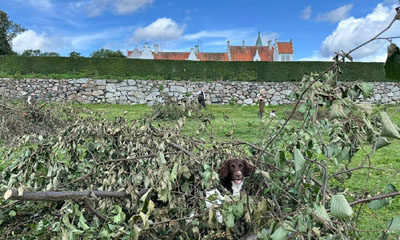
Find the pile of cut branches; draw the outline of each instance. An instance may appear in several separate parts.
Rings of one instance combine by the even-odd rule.
[[[29,98],[22,100],[12,100],[5,97],[0,94],[0,141],[11,143],[13,139],[29,134],[33,134],[45,136],[46,135],[55,133],[59,129],[74,121],[78,118],[80,110],[69,105],[65,104],[58,104],[57,107],[51,107],[49,102],[45,102],[39,103],[33,99]]]
[[[166,96],[164,102],[156,102],[152,107],[152,111],[144,116],[144,119],[149,122],[156,120],[177,120],[181,118],[185,117],[193,119],[197,119],[203,122],[209,122],[216,117],[210,112],[201,111],[198,103],[194,99],[184,98],[178,101],[170,97]]]
[[[345,181],[359,168],[348,169],[354,155],[364,144],[371,143],[373,151],[388,144],[388,138],[400,138],[397,128],[384,112],[373,111],[371,105],[353,102],[361,95],[369,98],[373,89],[363,84],[349,87],[350,96],[339,94],[335,82],[335,73],[305,76],[297,96],[299,100],[292,113],[300,106],[304,118],[301,126],[288,124],[289,119],[277,120],[279,124],[270,124],[262,141],[258,144],[235,141],[219,141],[214,138],[202,140],[182,135],[180,131],[185,122],[185,118],[179,119],[174,126],[155,126],[141,121],[118,118],[112,122],[98,119],[81,119],[69,125],[57,134],[39,138],[31,137],[21,138],[18,146],[10,150],[3,160],[9,163],[0,175],[0,188],[4,190],[4,200],[0,200],[0,228],[5,236],[18,238],[27,237],[49,237],[69,239],[137,239],[218,238],[239,239],[255,237],[277,239],[298,237],[309,238],[351,238],[357,235],[352,205],[378,200],[380,208],[391,203],[388,198],[400,194],[393,185],[390,193],[370,199],[354,199],[354,195],[330,188],[329,181],[333,179]],[[241,197],[234,197],[227,191],[223,192],[226,201],[210,209],[206,208],[204,191],[213,188],[224,189],[220,185],[217,172],[224,161],[232,157],[247,158],[257,169],[256,173],[246,181]],[[395,218],[384,235],[397,234],[398,223]],[[321,108],[330,116],[319,120],[315,117]],[[223,224],[216,222],[216,210],[223,214]],[[372,153],[368,153],[363,165]]]

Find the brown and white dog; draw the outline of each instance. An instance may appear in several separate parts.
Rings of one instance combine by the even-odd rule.
[[[219,176],[221,185],[222,185],[231,192],[233,196],[240,196],[240,191],[243,185],[244,177],[250,177],[254,172],[254,167],[245,160],[241,159],[238,159],[230,159],[226,161],[218,171]],[[206,201],[206,207],[210,208],[214,205],[220,205],[224,201],[224,197],[217,188],[206,192],[206,199],[213,195],[216,195],[216,199],[212,201]],[[219,223],[222,223],[223,219],[221,213],[217,209],[216,213],[216,217]]]
[[[218,172],[220,180],[220,183],[234,195],[239,195],[242,185],[243,185],[244,177],[250,177],[254,172],[254,167],[249,163],[245,160],[241,159],[230,159],[225,162],[219,170]]]

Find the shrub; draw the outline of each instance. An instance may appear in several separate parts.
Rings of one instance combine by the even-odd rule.
[[[78,77],[100,77],[107,76],[118,79],[135,77],[136,78],[156,80],[178,80],[201,81],[215,81],[219,80],[238,81],[285,82],[300,81],[302,76],[306,73],[316,72],[320,72],[328,68],[333,63],[329,62],[210,62],[177,61],[161,60],[149,60],[118,58],[79,58],[57,57],[42,57],[0,56],[0,72],[11,76],[19,72],[21,75],[32,74],[40,74],[46,76],[50,74],[72,74]],[[340,68],[343,74],[339,76],[339,81],[354,81],[361,80],[369,82],[377,82],[386,81],[383,67],[383,63],[371,63],[354,62],[350,63],[341,63]]]

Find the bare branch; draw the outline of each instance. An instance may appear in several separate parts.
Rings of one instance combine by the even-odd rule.
[[[384,199],[385,198],[392,197],[400,195],[400,191],[396,192],[395,192],[387,194],[380,195],[364,199],[362,199],[349,203],[350,207],[351,206],[358,204],[370,202],[374,200]]]
[[[106,221],[107,218],[98,213],[91,205],[88,198],[87,198],[85,199],[84,200],[85,206],[87,207],[89,211],[90,211],[95,215],[104,221]]]
[[[33,201],[51,201],[74,200],[84,200],[92,197],[92,194],[99,198],[128,198],[132,195],[126,192],[104,191],[69,191],[53,192],[41,191],[37,192],[29,191],[24,191],[22,196],[18,196],[18,189],[12,189],[12,193],[9,198],[10,200]],[[144,195],[147,191],[143,193],[142,190],[138,195]]]

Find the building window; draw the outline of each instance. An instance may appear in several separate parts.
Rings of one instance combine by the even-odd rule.
[[[289,58],[290,60],[290,56],[288,55],[286,55],[286,61],[290,61]]]
[[[281,55],[281,61],[285,61],[285,56],[283,55]]]

